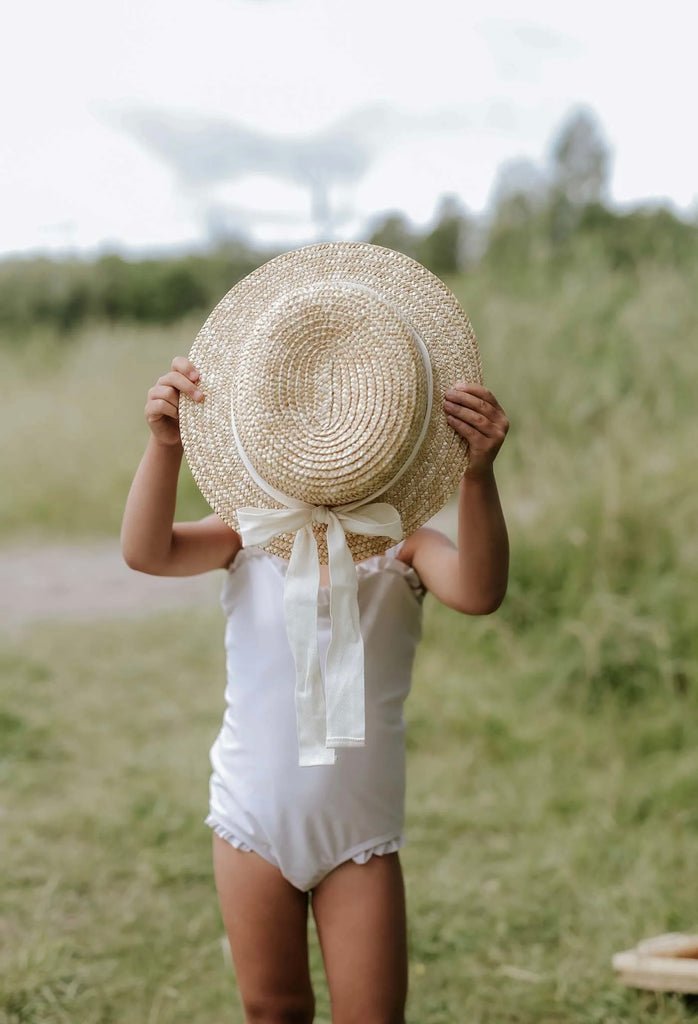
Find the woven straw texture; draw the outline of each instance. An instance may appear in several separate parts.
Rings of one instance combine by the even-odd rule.
[[[469,320],[452,292],[427,269],[403,254],[365,243],[338,242],[314,245],[286,253],[266,263],[236,285],[212,311],[193,344],[189,357],[199,370],[204,402],[196,403],[181,396],[180,425],[186,458],[202,494],[225,523],[238,530],[237,509],[247,506],[266,508],[283,507],[256,484],[244,466],[233,433],[231,405],[240,444],[258,475],[278,491],[314,505],[336,506],[369,499],[393,504],[401,515],[405,537],[422,525],[441,508],[455,490],[468,462],[467,443],[448,425],[442,407],[443,392],[459,381],[482,381],[478,348]],[[433,404],[426,434],[412,463],[396,482],[373,499],[399,473],[418,441],[427,410],[428,374],[415,333],[428,349],[433,386]],[[355,562],[383,552],[394,541],[347,533],[347,541]],[[288,560],[295,536],[283,534],[270,541],[266,549]],[[321,561],[326,562],[325,525],[314,524]]]

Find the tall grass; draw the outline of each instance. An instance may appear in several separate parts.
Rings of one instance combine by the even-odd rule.
[[[633,284],[624,275],[596,272],[590,263],[586,273],[562,278],[557,295],[532,295],[530,301],[497,299],[492,286],[481,296],[469,281],[457,286],[481,334],[488,377],[511,415],[512,429],[499,461],[499,476],[513,541],[512,585],[501,615],[515,634],[536,634],[564,698],[595,701],[617,691],[622,701],[660,689],[667,693],[684,690],[695,678],[697,646],[693,593],[698,565],[698,543],[693,525],[698,519],[698,492],[693,481],[698,417],[694,395],[698,372],[694,292],[697,282],[669,272],[648,271]]]
[[[692,1019],[691,1002],[624,991],[608,970],[610,953],[658,931],[698,929],[698,788],[695,582],[698,559],[695,471],[696,277],[647,267],[630,277],[588,263],[550,287],[532,280],[529,291],[509,292],[485,270],[453,282],[480,337],[487,380],[512,418],[511,434],[498,460],[498,476],[513,543],[509,596],[496,616],[471,620],[429,603],[409,715],[409,842],[404,856],[411,910],[412,991],[409,1020],[417,1024],[671,1024]],[[2,866],[11,884],[2,890],[1,1024],[163,1024],[240,1022],[231,974],[220,953],[221,928],[213,896],[204,815],[207,749],[219,721],[223,669],[218,615],[204,614],[92,627],[36,628],[5,647],[0,776],[4,785]],[[165,330],[94,331],[60,347],[37,336],[6,360],[0,427],[4,435],[0,519],[4,541],[116,535],[127,487],[147,436],[141,413],[146,390],[177,352],[186,352],[198,325],[192,322]],[[180,516],[201,515],[206,509],[185,474],[180,491]],[[319,1020],[330,1019],[314,944],[314,973],[320,987]]]
[[[40,335],[28,336],[22,353],[5,352],[5,394],[0,413],[0,428],[8,442],[3,447],[1,468],[4,484],[0,494],[0,533],[6,542],[20,536],[83,539],[87,537],[117,536],[126,494],[149,433],[142,415],[148,387],[169,369],[173,355],[188,352],[200,323],[193,321],[170,328],[135,329],[102,327],[76,338],[70,344]],[[180,513],[185,517],[200,516],[208,511],[185,467],[182,477]]]
[[[649,690],[685,687],[695,668],[696,652],[692,589],[698,563],[698,490],[693,486],[698,418],[694,394],[698,371],[695,298],[698,276],[650,267],[631,275],[611,272],[590,260],[559,278],[556,289],[532,277],[529,293],[508,292],[484,270],[451,282],[471,316],[481,342],[487,380],[511,416],[512,430],[498,461],[498,475],[514,545],[510,593],[501,615],[513,631],[537,631],[548,658],[555,651],[556,683],[564,692],[592,699],[616,687],[627,697]],[[96,330],[63,345],[29,337],[23,351],[7,357],[0,428],[8,442],[3,446],[0,530],[5,542],[25,536],[80,538],[117,534],[125,495],[148,435],[141,413],[147,388],[169,365],[172,355],[188,350],[199,324],[190,320],[170,329]],[[204,515],[206,508],[185,468],[180,487],[179,517]]]
[[[697,694],[656,693],[626,707],[606,700],[591,715],[554,697],[554,661],[527,630],[514,638],[503,617],[471,620],[429,602],[412,693],[408,702],[408,844],[403,854],[408,894],[411,970],[409,1024],[676,1024],[690,1019],[690,1004],[674,996],[657,997],[621,989],[612,976],[610,955],[649,934],[697,928],[695,864],[698,853],[698,761],[694,744]],[[234,978],[221,946],[223,932],[213,887],[208,829],[202,824],[207,802],[207,751],[220,722],[224,667],[219,613],[206,612],[97,625],[32,628],[5,649],[0,667],[5,681],[0,736],[3,805],[0,904],[0,1023],[23,1024],[242,1024]],[[320,1024],[331,1019],[314,932],[312,954]]]

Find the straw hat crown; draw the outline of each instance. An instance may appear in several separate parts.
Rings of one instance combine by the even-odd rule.
[[[189,356],[201,373],[204,403],[183,402],[180,414],[183,443],[194,478],[214,510],[236,530],[240,507],[284,508],[291,502],[333,508],[374,500],[389,503],[399,511],[405,536],[431,517],[449,499],[467,465],[467,444],[447,425],[441,406],[442,392],[458,380],[481,380],[480,360],[472,327],[456,298],[438,278],[406,255],[365,243],[337,242],[309,246],[272,259],[239,283],[216,306],[199,333]],[[384,551],[391,539],[347,533],[347,542],[355,561]],[[294,537],[283,533],[263,546],[288,559]],[[323,562],[327,559],[321,514],[313,525]]]
[[[412,451],[425,418],[427,391],[426,371],[412,332],[398,314],[379,296],[349,281],[314,281],[290,291],[271,304],[241,347],[241,362],[246,371],[234,382],[232,402],[239,438],[245,451],[254,453],[254,465],[260,476],[291,496],[314,505],[341,505],[363,498],[388,484]]]

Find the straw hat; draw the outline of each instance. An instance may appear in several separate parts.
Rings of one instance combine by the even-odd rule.
[[[444,391],[459,380],[481,381],[478,349],[469,321],[453,294],[427,269],[400,253],[364,243],[326,243],[300,249],[272,259],[235,286],[216,306],[196,338],[189,357],[199,370],[204,403],[181,399],[180,426],[186,457],[201,491],[219,516],[242,534],[243,544],[261,546],[287,560],[283,603],[287,634],[296,669],[295,697],[300,765],[331,765],[339,748],[365,744],[364,664],[355,562],[380,552],[430,519],[455,489],[468,461],[467,443],[447,424],[441,402]],[[330,608],[332,636],[323,670],[318,654],[317,603],[320,561],[330,564]]]
[[[377,498],[396,508],[406,537],[435,514],[455,490],[468,462],[468,444],[448,425],[442,407],[443,392],[459,380],[481,381],[481,367],[476,340],[467,316],[450,290],[427,269],[403,254],[367,243],[337,242],[307,246],[272,259],[237,284],[213,310],[195,340],[189,357],[199,370],[204,403],[181,402],[180,427],[187,460],[203,496],[226,523],[238,531],[240,507],[281,508],[296,502],[328,507],[355,505]],[[355,562],[385,551],[392,538],[347,533],[347,543]],[[277,535],[262,546],[288,560],[294,539],[293,532]],[[325,524],[314,522],[321,561],[326,563]]]

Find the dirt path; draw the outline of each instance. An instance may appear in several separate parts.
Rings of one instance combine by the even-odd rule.
[[[0,629],[12,631],[31,622],[61,619],[93,620],[108,617],[128,617],[144,615],[151,612],[205,605],[216,606],[223,573],[215,572],[188,578],[171,578],[153,577],[132,571],[123,563],[117,542],[82,545],[50,544],[43,546],[22,546],[0,549]],[[430,523],[453,537],[455,522],[453,509],[446,509]]]
[[[153,577],[132,571],[124,563],[117,543],[111,541],[99,544],[81,545],[54,544],[38,547],[15,547],[0,551],[0,627],[11,630],[31,622],[50,619],[69,619],[92,620],[107,617],[132,617],[156,611],[206,604],[215,605],[222,580],[222,573],[210,573],[203,576],[184,578]]]

